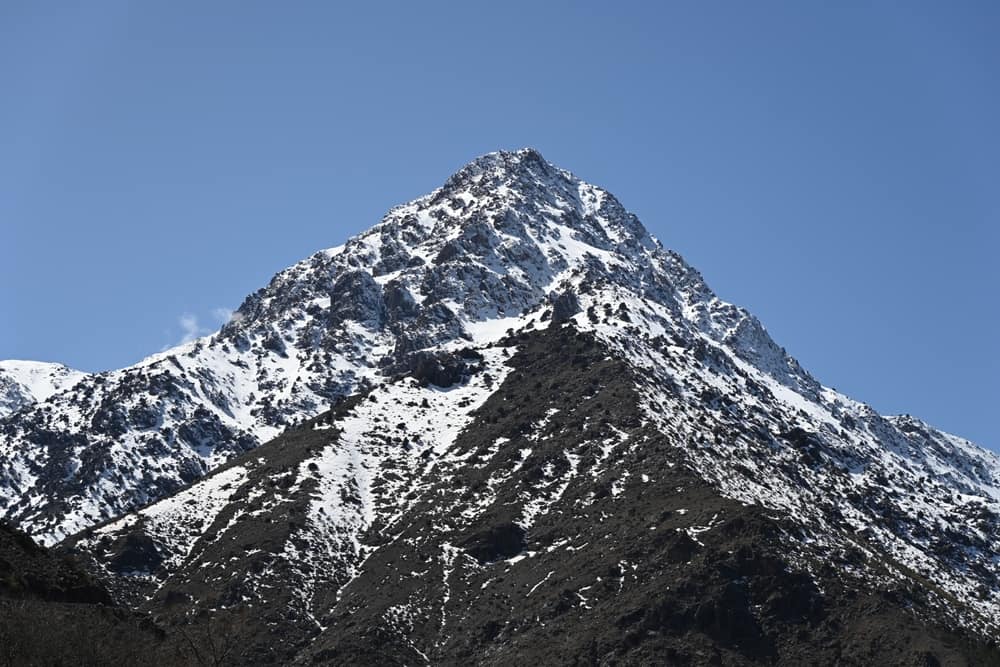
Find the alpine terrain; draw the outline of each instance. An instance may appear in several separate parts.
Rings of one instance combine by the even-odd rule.
[[[478,157],[430,194],[393,209],[372,229],[284,270],[246,300],[219,332],[158,354],[126,369],[88,375],[49,365],[0,364],[0,557],[0,624],[8,629],[0,664],[70,664],[81,637],[108,637],[89,660],[105,664],[570,665],[1000,665],[1000,457],[910,416],[886,416],[819,383],[773,340],[753,314],[716,298],[698,272],[664,247],[611,195],[525,149]],[[28,630],[56,613],[63,621],[50,640]]]
[[[70,369],[60,364],[28,361],[7,360],[0,362],[0,417],[6,416],[28,405],[44,400],[64,389],[70,387],[87,374]]]

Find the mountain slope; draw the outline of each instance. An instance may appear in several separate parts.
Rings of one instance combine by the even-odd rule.
[[[1000,464],[995,455],[908,417],[888,418],[820,384],[774,342],[751,313],[717,299],[696,271],[658,243],[612,196],[526,150],[479,157],[431,194],[394,209],[375,228],[278,274],[267,287],[248,298],[221,332],[120,371],[88,377],[71,389],[0,423],[0,484],[6,517],[50,542],[161,498],[165,499],[79,535],[71,543],[122,596],[179,628],[207,617],[249,633],[242,647],[255,662],[353,657],[411,662],[423,654],[436,661],[533,659],[540,626],[579,634],[581,614],[618,629],[605,639],[594,635],[596,661],[635,630],[620,659],[639,662],[668,650],[696,664],[714,650],[724,662],[762,661],[899,659],[920,642],[891,648],[845,646],[853,619],[867,617],[911,628],[934,658],[988,651],[1000,611]],[[629,608],[651,594],[642,582],[683,589],[661,598],[662,610]],[[453,632],[467,607],[481,625],[478,636]],[[538,628],[514,622],[535,615]],[[800,653],[830,643],[828,653]],[[752,635],[730,634],[750,623]]]
[[[9,520],[48,542],[168,494],[275,435],[294,421],[319,413],[333,401],[403,361],[410,352],[489,329],[554,295],[560,282],[622,270],[634,271],[650,294],[683,309],[717,337],[739,324],[764,345],[744,352],[771,366],[784,383],[812,382],[768,339],[751,315],[715,300],[698,275],[676,256],[664,251],[611,195],[547,164],[534,150],[487,155],[467,165],[434,193],[392,210],[380,224],[341,247],[323,251],[278,274],[267,287],[248,297],[220,333],[153,356],[131,368],[89,376],[69,390],[0,423],[0,509]]]
[[[427,490],[387,531],[374,527],[366,534],[380,545],[367,557],[359,574],[338,592],[336,605],[320,621],[325,626],[298,661],[361,664],[658,664],[919,664],[929,656],[946,663],[986,664],[1000,660],[1000,654],[937,624],[925,597],[882,569],[892,568],[892,558],[877,548],[863,554],[816,545],[794,517],[723,498],[686,464],[682,443],[644,419],[633,371],[588,334],[564,327],[517,337],[512,371],[427,481]],[[859,557],[879,579],[869,583],[847,568]],[[458,467],[448,461],[465,457]]]
[[[176,497],[81,535],[71,546],[90,557],[97,570],[169,629],[212,620],[240,635],[237,663],[430,664],[612,663],[647,664],[669,657],[672,664],[856,664],[990,664],[1000,658],[979,633],[974,611],[954,604],[939,585],[907,569],[877,540],[862,544],[849,525],[834,526],[822,541],[795,515],[724,498],[691,467],[684,442],[645,418],[635,370],[590,333],[561,323],[542,330],[537,325],[474,350],[483,356],[446,388],[429,384],[419,371],[384,383],[265,445]],[[697,425],[709,432],[730,427],[710,415]]]

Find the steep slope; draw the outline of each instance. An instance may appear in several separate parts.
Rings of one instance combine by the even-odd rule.
[[[821,541],[799,515],[726,499],[691,466],[687,442],[645,418],[636,370],[592,334],[565,323],[542,329],[530,318],[524,331],[449,358],[460,367],[451,386],[435,386],[418,370],[377,386],[255,451],[175,497],[79,536],[74,546],[167,628],[197,627],[209,620],[239,636],[235,663],[321,664],[649,664],[669,659],[670,664],[993,664],[1000,656],[966,615],[973,613],[934,582],[906,568],[877,540],[862,545],[848,524],[835,527]],[[731,426],[706,411],[690,425],[680,412],[677,425],[730,434]]]
[[[207,618],[249,634],[241,646],[254,662],[349,656],[375,661],[373,637],[388,659],[411,662],[422,654],[439,663],[494,659],[490,641],[504,639],[495,661],[538,658],[524,648],[542,638],[512,620],[531,617],[572,634],[589,625],[543,615],[534,603],[590,612],[597,627],[619,612],[631,616],[594,647],[599,659],[630,631],[640,632],[621,659],[642,662],[646,651],[673,651],[695,663],[716,649],[722,661],[795,661],[805,646],[834,646],[814,657],[865,663],[864,650],[846,642],[853,618],[877,616],[926,638],[932,655],[974,656],[997,631],[1000,594],[1000,460],[984,450],[908,417],[888,418],[820,384],[779,347],[750,313],[719,300],[682,258],[660,246],[612,196],[525,150],[479,157],[428,196],[392,210],[374,229],[282,272],[245,302],[221,332],[120,371],[96,376],[0,423],[1,482],[6,515],[49,542],[164,496],[168,498],[76,537],[72,544],[125,596],[180,628]],[[681,597],[661,596],[664,609],[724,597],[678,617],[628,609],[626,570]],[[488,627],[477,640],[459,632],[465,607]],[[539,570],[553,563],[602,585]],[[566,601],[553,600],[543,579],[565,586]],[[745,545],[749,564],[720,564]],[[800,610],[785,619],[771,594]],[[753,636],[725,634],[753,619]],[[873,656],[894,661],[913,647],[901,643],[898,651]],[[703,638],[690,645],[676,643],[693,632]]]
[[[380,224],[341,247],[323,251],[277,275],[268,286],[248,298],[219,333],[154,356],[131,368],[90,376],[69,390],[0,423],[0,508],[8,519],[47,543],[167,494],[275,435],[291,423],[320,412],[333,401],[402,361],[409,352],[461,337],[475,337],[479,324],[516,315],[544,300],[566,276],[634,265],[651,274],[650,259],[664,254],[636,220],[609,195],[546,163],[535,151],[486,155],[467,166],[432,194],[392,210]],[[608,261],[594,264],[593,251]]]
[[[367,557],[358,576],[339,591],[336,605],[321,620],[325,628],[299,658],[300,663],[369,664],[860,664],[994,664],[1000,653],[960,631],[943,628],[933,609],[931,586],[892,574],[895,559],[877,547],[864,553],[817,544],[795,516],[725,499],[688,466],[684,443],[645,420],[632,368],[611,356],[593,336],[566,328],[518,336],[512,371],[496,393],[481,407],[419,499],[387,531],[374,528],[380,546]]]
[[[469,164],[434,193],[392,210],[380,224],[340,247],[321,252],[277,275],[267,287],[250,296],[220,333],[153,356],[134,367],[87,377],[76,386],[0,422],[0,507],[5,517],[47,543],[170,493],[277,434],[288,425],[325,409],[330,403],[402,361],[412,351],[461,337],[474,338],[484,322],[488,328],[544,301],[570,276],[597,278],[606,272],[637,271],[665,299],[672,293],[671,278],[686,290],[684,306],[717,332],[749,316],[725,304],[704,302],[711,292],[681,260],[661,249],[612,196],[548,164],[533,150],[488,155]],[[787,362],[773,345],[762,353],[787,382],[800,381],[779,367]]]
[[[86,373],[74,370],[60,364],[17,360],[2,360],[0,364],[0,418],[5,417],[28,405],[45,400],[57,393],[72,386],[85,377]]]

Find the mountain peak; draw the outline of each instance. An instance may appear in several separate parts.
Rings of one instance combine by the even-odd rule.
[[[390,210],[380,223],[338,247],[321,251],[277,274],[267,286],[248,296],[231,320],[218,334],[184,344],[128,369],[95,376],[64,395],[57,395],[16,424],[19,431],[0,445],[0,454],[17,452],[31,461],[12,465],[4,493],[12,499],[4,513],[36,534],[53,540],[186,484],[228,459],[277,435],[292,423],[315,414],[367,383],[376,383],[424,362],[437,351],[493,340],[509,328],[551,320],[614,332],[624,319],[691,344],[702,335],[791,388],[814,389],[815,384],[746,312],[716,299],[700,277],[676,255],[662,249],[613,195],[547,162],[538,151],[528,148],[487,154],[470,162],[432,193]],[[97,489],[103,476],[67,475],[63,466],[116,447],[126,454],[93,463],[141,480]],[[55,442],[60,457],[18,444],[42,437],[39,432],[60,431],[75,439]],[[60,505],[51,512],[29,500],[40,494]],[[147,465],[156,472],[154,485],[142,477]],[[70,507],[64,500],[70,496],[88,499]],[[167,467],[156,461],[169,452]]]
[[[502,150],[490,152],[473,159],[452,176],[449,181],[457,177],[462,179],[490,174],[501,175],[519,175],[529,172],[552,174],[558,172],[568,174],[545,159],[537,149],[530,147],[526,147],[512,151]]]
[[[513,151],[500,150],[477,157],[453,174],[435,194],[449,195],[460,192],[474,193],[479,195],[515,193],[520,200],[529,200],[539,197],[548,198],[554,192],[562,198],[571,201],[578,199],[580,188],[598,189],[583,182],[568,171],[560,168],[547,160],[535,148],[524,148]]]
[[[460,226],[487,220],[495,227],[515,218],[529,227],[537,238],[549,236],[554,225],[564,228],[578,240],[606,251],[614,251],[624,244],[634,253],[641,247],[651,250],[658,246],[638,219],[632,214],[609,192],[546,160],[537,149],[527,147],[512,151],[495,151],[475,158],[446,180],[441,188],[400,208],[411,211],[429,209],[436,220],[442,220],[441,213]]]

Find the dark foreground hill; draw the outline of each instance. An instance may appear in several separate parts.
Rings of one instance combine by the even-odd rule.
[[[51,552],[20,531],[0,523],[0,665],[11,667],[26,665],[155,665],[172,655],[164,651],[163,633],[145,616],[114,604],[106,587],[86,573],[73,558]]]

